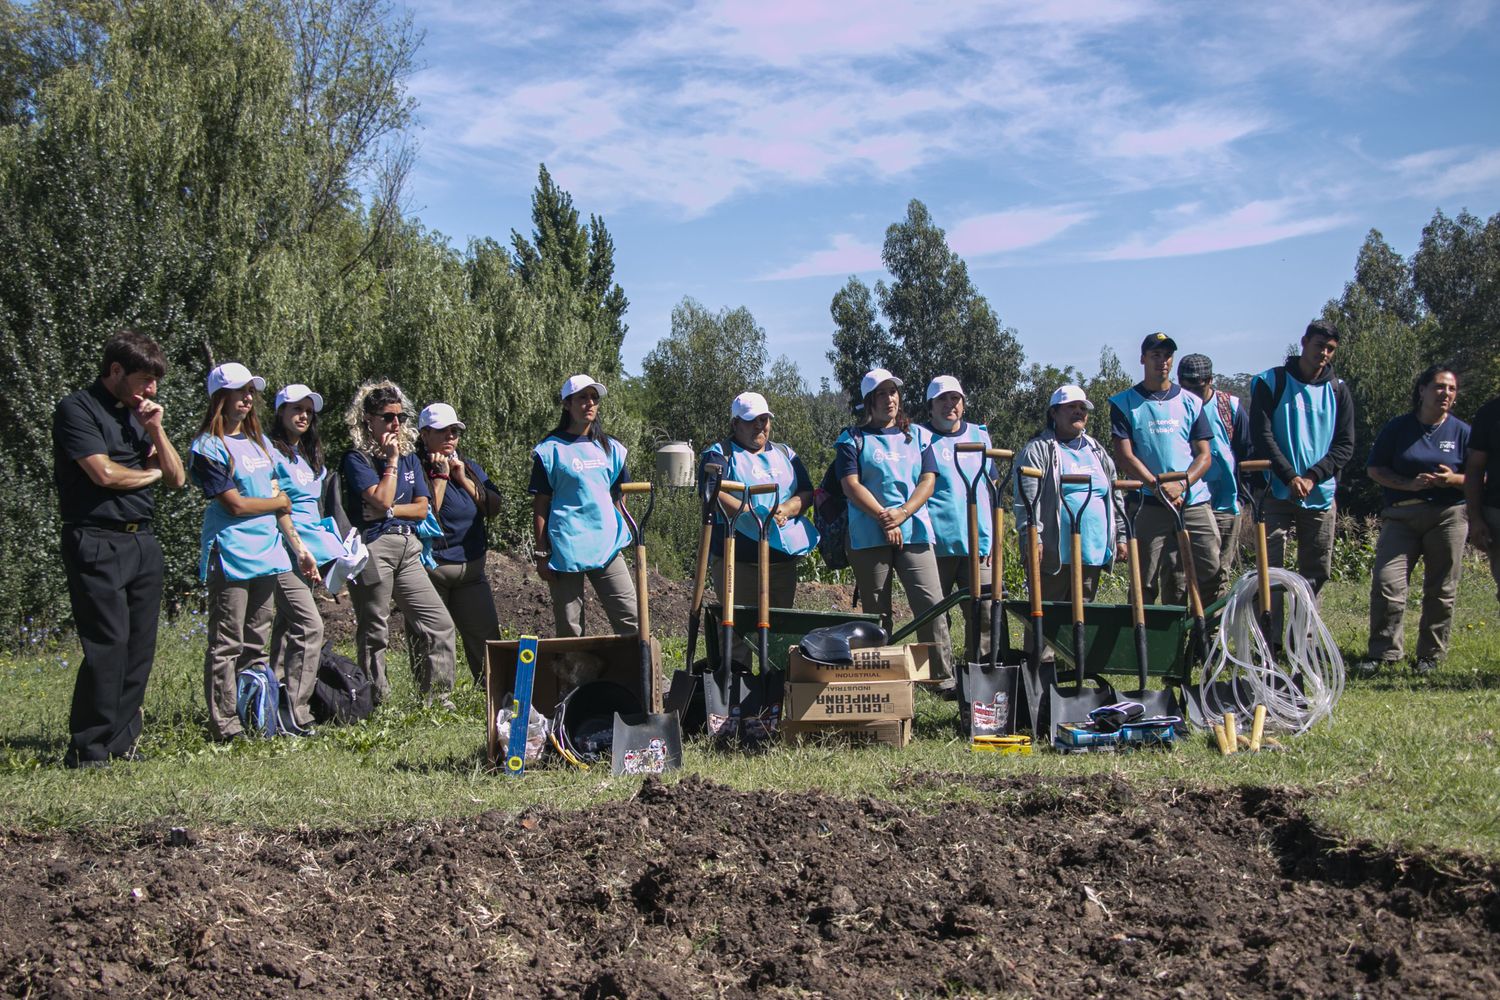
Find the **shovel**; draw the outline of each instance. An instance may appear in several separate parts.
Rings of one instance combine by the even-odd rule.
[[[1269,484],[1267,480],[1263,479],[1258,487],[1253,487],[1246,483],[1245,490],[1250,499],[1253,518],[1256,528],[1256,553],[1257,563],[1259,623],[1263,638],[1269,647],[1276,648],[1276,643],[1272,631],[1273,614],[1269,572],[1269,562],[1266,530],[1263,507]],[[1271,466],[1270,460],[1252,460],[1241,462],[1238,467],[1240,474],[1268,472]]]
[[[751,506],[750,512],[757,522],[758,533],[757,548],[758,609],[757,628],[757,652],[761,670],[752,694],[755,711],[749,714],[742,705],[741,736],[751,742],[759,742],[774,736],[778,727],[784,684],[783,672],[772,667],[769,657],[770,613],[770,560],[769,527],[780,506],[780,500],[775,500],[763,514]],[[780,490],[777,483],[764,483],[750,488],[746,493],[747,498],[768,494],[774,495]]]
[[[702,731],[703,723],[702,698],[699,687],[701,677],[697,667],[695,656],[705,594],[712,533],[719,490],[724,470],[723,465],[711,464],[706,467],[701,495],[702,523],[695,573],[693,595],[687,627],[687,647],[683,668],[674,672],[666,698],[667,710],[678,714],[686,732]]]
[[[958,674],[961,734],[969,737],[1009,735],[1014,725],[1018,667],[1009,664],[1002,673],[999,666],[1000,631],[1003,614],[1001,592],[1003,537],[1003,513],[1000,506],[999,480],[985,475],[992,459],[996,462],[1014,457],[1011,451],[985,447],[982,443],[968,442],[955,446],[955,453],[983,453],[972,477],[967,477],[970,604],[968,655]],[[982,596],[978,501],[978,489],[981,478],[985,481],[992,504],[992,567],[990,630],[990,652],[988,665],[980,665],[981,609]]]
[[[1039,469],[1018,465],[1016,491],[1027,512],[1028,520],[1023,554],[1030,600],[1028,627],[1031,645],[1023,675],[1033,735],[1038,738],[1049,725],[1044,713],[1046,688],[1042,674],[1042,651],[1044,640],[1042,599],[1041,594],[1040,544],[1037,522],[1037,511],[1041,481],[1045,476]],[[1037,496],[1028,496],[1020,483],[1021,476],[1038,481]]]
[[[1118,698],[1113,689],[1096,677],[1096,687],[1086,687],[1086,650],[1081,522],[1094,495],[1093,478],[1087,474],[1069,474],[1058,477],[1062,486],[1087,486],[1082,504],[1075,510],[1065,503],[1061,505],[1069,520],[1072,622],[1075,669],[1075,680],[1069,689],[1064,689],[1057,680],[1055,666],[1045,666],[1043,676],[1047,680],[1049,693],[1048,722],[1049,743],[1056,740],[1058,728],[1065,723],[1086,721],[1091,710],[1118,702]],[[1038,580],[1040,576],[1039,554],[1035,557]]]
[[[721,624],[720,663],[704,681],[706,731],[711,738],[722,739],[735,736],[741,711],[741,703],[747,694],[746,686],[735,670],[733,662],[734,618],[735,613],[734,594],[736,523],[749,504],[748,488],[744,482],[724,479],[719,482],[719,492],[739,494],[740,503],[733,517],[725,515],[726,525],[722,552],[721,581],[722,615]]]
[[[1183,707],[1170,688],[1152,692],[1148,686],[1148,651],[1145,621],[1143,585],[1136,532],[1136,520],[1144,504],[1143,483],[1138,480],[1117,480],[1112,483],[1112,489],[1126,494],[1124,520],[1127,538],[1127,556],[1129,564],[1129,582],[1139,686],[1138,690],[1120,692],[1122,698],[1143,704],[1145,717],[1181,717]]]
[[[627,496],[637,493],[648,493],[647,508],[638,523],[623,500],[620,506],[629,527],[634,545],[636,586],[639,606],[638,610],[641,683],[641,702],[645,710],[641,717],[614,715],[611,761],[613,774],[657,774],[681,768],[682,755],[680,722],[676,714],[662,712],[660,691],[650,637],[645,530],[653,510],[655,495],[650,482],[624,484],[620,490]]]
[[[1189,612],[1193,617],[1192,655],[1200,665],[1207,662],[1207,635],[1205,613],[1199,590],[1191,548],[1191,542],[1182,508],[1175,504],[1165,503],[1175,518],[1179,559],[1186,588]],[[1232,687],[1227,684],[1215,684],[1211,692],[1194,694],[1185,691],[1188,718],[1196,726],[1207,729],[1219,718],[1209,716],[1209,703],[1216,701],[1222,696],[1233,697]],[[1180,472],[1169,472],[1156,476],[1158,483],[1185,481],[1188,474]]]

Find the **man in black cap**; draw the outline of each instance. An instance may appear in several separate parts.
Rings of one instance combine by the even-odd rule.
[[[1338,345],[1339,331],[1330,322],[1319,320],[1309,324],[1301,341],[1300,354],[1289,357],[1284,364],[1260,373],[1252,382],[1250,423],[1255,457],[1271,460],[1270,491],[1264,506],[1270,564],[1283,565],[1287,533],[1295,529],[1298,543],[1298,573],[1306,579],[1317,597],[1330,577],[1336,515],[1335,502],[1336,476],[1354,454],[1354,404],[1348,386],[1334,374],[1331,362]],[[1276,635],[1280,635],[1280,593],[1273,600],[1277,610]]]
[[[114,335],[105,345],[99,377],[92,385],[62,398],[54,412],[54,481],[59,497],[62,523],[62,552],[75,624],[83,652],[70,712],[71,741],[63,762],[70,767],[102,767],[114,759],[134,759],[142,725],[141,708],[153,660],[163,582],[163,560],[160,546],[151,531],[154,503],[153,487],[159,482],[176,489],[185,484],[184,466],[162,426],[162,408],[153,399],[167,366],[161,348],[149,337],[127,328]]]
[[[1208,488],[1202,481],[1210,465],[1210,431],[1202,400],[1170,381],[1177,344],[1167,334],[1158,332],[1147,336],[1141,345],[1142,382],[1110,398],[1114,457],[1121,476],[1142,480],[1149,492],[1136,524],[1142,564],[1143,595],[1154,604],[1159,592],[1164,603],[1185,604],[1183,578],[1177,577],[1176,517],[1167,504],[1180,509],[1189,534],[1195,577],[1204,587],[1218,575],[1219,545],[1217,526],[1210,510]],[[1185,471],[1187,480],[1157,483],[1157,475]]]
[[[1248,411],[1233,394],[1216,390],[1213,363],[1207,355],[1194,353],[1183,357],[1177,365],[1178,382],[1187,391],[1203,401],[1205,414],[1213,434],[1210,444],[1211,462],[1204,479],[1209,491],[1209,500],[1220,536],[1219,570],[1217,576],[1206,584],[1203,595],[1205,600],[1212,601],[1222,594],[1237,554],[1237,523],[1241,506],[1237,476],[1238,464],[1250,457],[1250,433]]]

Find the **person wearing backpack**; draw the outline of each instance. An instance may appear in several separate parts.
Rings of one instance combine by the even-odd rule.
[[[315,578],[318,566],[291,521],[292,499],[279,488],[274,474],[273,445],[262,433],[255,406],[257,393],[265,388],[265,380],[252,374],[244,365],[231,362],[212,368],[206,381],[210,403],[190,448],[189,475],[208,501],[200,537],[199,577],[207,584],[208,638],[204,671],[210,735],[217,741],[230,741],[244,732],[237,706],[240,674],[264,669],[278,579],[293,572],[289,548],[303,574]]]
[[[1338,472],[1354,457],[1354,403],[1347,385],[1333,373],[1332,361],[1339,342],[1339,330],[1328,321],[1318,320],[1309,324],[1301,340],[1300,354],[1289,357],[1283,365],[1262,372],[1252,381],[1250,423],[1254,457],[1271,461],[1270,492],[1264,506],[1270,565],[1284,566],[1287,534],[1295,530],[1298,544],[1298,573],[1307,579],[1317,599],[1331,574],[1336,513],[1335,496]],[[1272,597],[1276,612],[1275,635],[1280,635],[1280,592]]]
[[[1209,500],[1220,536],[1219,570],[1215,578],[1207,583],[1202,592],[1203,599],[1210,603],[1223,593],[1238,552],[1238,523],[1241,503],[1237,473],[1239,464],[1250,457],[1250,435],[1248,411],[1234,395],[1216,390],[1212,360],[1204,354],[1190,354],[1179,360],[1177,368],[1178,381],[1184,390],[1200,398],[1213,436],[1210,440],[1210,465],[1203,481],[1209,490]]]
[[[861,427],[844,429],[837,441],[835,465],[848,503],[848,554],[865,612],[880,614],[888,629],[892,623],[891,588],[894,576],[900,578],[914,615],[919,616],[939,604],[942,592],[934,545],[935,535],[926,506],[936,484],[936,458],[931,449],[931,432],[919,425],[913,425],[901,405],[901,380],[884,368],[868,371],[860,382],[866,421]],[[946,620],[940,616],[918,631],[921,641],[935,644],[937,661],[934,679],[952,679],[952,653]]]
[[[725,442],[715,442],[702,452],[699,471],[700,485],[710,465],[721,469],[721,478],[753,485],[775,482],[778,492],[750,497],[748,511],[736,521],[735,592],[745,602],[758,592],[757,561],[759,530],[756,514],[762,516],[774,506],[778,509],[768,528],[770,605],[774,608],[794,608],[799,561],[817,544],[818,533],[804,513],[812,507],[813,488],[810,476],[801,458],[788,445],[771,440],[773,414],[763,394],[745,391],[734,398],[731,407],[730,433]],[[711,544],[710,579],[722,603],[724,522],[715,519]],[[726,521],[738,511],[742,497],[735,493],[719,493],[719,502]],[[731,659],[748,668],[752,652],[737,634]]]
[[[528,491],[533,497],[534,556],[539,576],[547,582],[552,599],[557,637],[584,635],[584,579],[589,579],[617,635],[634,635],[637,631],[637,602],[633,577],[621,553],[630,543],[630,533],[619,507],[621,486],[630,481],[626,465],[627,449],[604,431],[600,417],[601,401],[608,390],[585,373],[567,378],[560,391],[562,409],[557,426],[535,449]]]
[[[941,595],[946,598],[957,585],[972,590],[974,585],[969,579],[968,496],[969,484],[978,468],[987,462],[981,454],[958,454],[953,446],[963,443],[979,443],[988,448],[993,446],[986,427],[966,421],[966,396],[959,380],[952,375],[940,375],[930,381],[925,393],[930,418],[922,424],[930,432],[937,470],[934,491],[926,507],[935,535],[934,545]],[[982,557],[980,587],[990,584],[992,504],[989,487],[981,480],[975,493],[978,506],[979,548]],[[978,649],[981,661],[989,656],[990,637],[986,626]],[[990,599],[980,601],[979,621],[990,622]],[[971,621],[968,601],[963,603],[965,622]]]
[[[328,472],[318,430],[318,416],[323,407],[323,397],[302,383],[287,384],[277,394],[269,438],[273,446],[274,476],[282,492],[292,500],[291,522],[322,573],[343,553],[342,541],[332,520],[323,515],[321,497]],[[309,728],[314,721],[310,704],[317,676],[325,628],[313,592],[318,582],[294,573],[277,576],[269,661],[285,686],[291,720],[297,728]]]
[[[376,705],[387,697],[390,689],[386,666],[389,612],[392,600],[401,610],[415,661],[412,665],[423,702],[452,710],[451,692],[455,666],[455,628],[451,616],[433,586],[422,560],[423,546],[417,530],[429,513],[431,496],[421,460],[416,453],[416,434],[405,393],[389,379],[367,382],[357,390],[345,416],[353,445],[339,464],[344,510],[352,525],[360,530],[369,554],[368,565],[349,584],[357,624],[356,637],[360,665],[373,683]]]
[[[484,568],[489,539],[485,522],[500,512],[501,500],[499,492],[476,460],[459,455],[457,448],[460,436],[466,428],[451,405],[435,401],[422,410],[417,425],[433,507],[444,533],[433,542],[431,555],[437,566],[428,568],[428,575],[457,628],[471,675],[477,685],[483,679],[486,642],[499,639],[499,623],[494,597]]]

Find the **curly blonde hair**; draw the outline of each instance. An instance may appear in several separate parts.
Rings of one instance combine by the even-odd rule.
[[[388,379],[376,379],[363,382],[356,391],[344,416],[355,451],[377,457],[381,451],[379,441],[370,435],[365,419],[367,412],[376,412],[394,402],[401,403],[405,419],[401,422],[398,437],[398,453],[403,456],[416,451],[416,412],[411,402],[399,385]],[[367,411],[366,404],[372,393],[384,398]]]

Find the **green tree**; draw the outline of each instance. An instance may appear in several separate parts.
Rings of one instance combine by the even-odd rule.
[[[845,393],[850,406],[860,400],[859,388],[862,376],[873,368],[889,366],[895,348],[888,333],[878,319],[876,303],[869,287],[854,276],[850,276],[844,287],[834,295],[830,308],[834,324],[833,348],[825,355],[834,368],[834,384]]]
[[[672,310],[670,331],[643,359],[643,380],[646,386],[646,417],[651,425],[670,437],[689,440],[700,449],[713,441],[722,440],[728,432],[731,404],[735,396],[746,390],[766,391],[766,334],[746,307],[712,312],[691,298],[685,298]]]
[[[1500,213],[1484,221],[1465,210],[1452,219],[1439,210],[1423,231],[1420,245],[1412,261],[1412,282],[1425,307],[1436,322],[1441,353],[1428,362],[1446,361],[1455,364],[1460,371],[1463,408],[1469,410],[1500,392]]]

